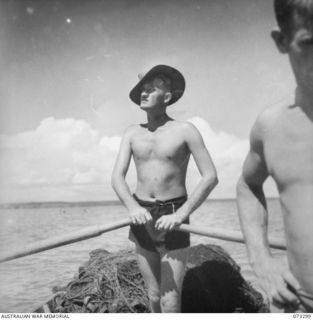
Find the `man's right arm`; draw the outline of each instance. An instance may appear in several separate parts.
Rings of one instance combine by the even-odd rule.
[[[125,132],[122,139],[119,151],[114,167],[111,180],[112,187],[121,201],[127,209],[129,213],[132,223],[137,224],[143,224],[152,219],[149,212],[138,204],[132,196],[129,188],[126,182],[126,175],[128,171],[131,158],[132,154],[131,145],[131,137],[136,127],[130,126]]]
[[[258,259],[262,260],[270,256],[269,246],[267,242],[267,233],[268,215],[265,196],[263,190],[263,184],[269,175],[267,169],[263,152],[263,146],[262,129],[261,125],[257,122],[252,129],[250,137],[250,149],[245,161],[242,174],[237,185],[237,202],[241,226],[246,242],[250,262],[253,266],[257,263]]]
[[[242,175],[237,185],[237,202],[241,228],[245,238],[249,260],[262,286],[266,292],[271,302],[277,305],[283,305],[286,303],[297,303],[297,298],[292,292],[287,289],[286,283],[296,288],[300,285],[291,273],[289,268],[284,267],[282,263],[273,257],[271,253],[267,238],[268,224],[268,215],[265,196],[263,190],[263,185],[269,174],[263,152],[264,132],[264,126],[262,117],[258,119],[251,132],[250,141],[250,150],[244,164]]]

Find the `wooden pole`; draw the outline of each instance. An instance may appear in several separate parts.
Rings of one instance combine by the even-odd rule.
[[[88,227],[81,230],[64,235],[44,240],[28,245],[23,246],[17,250],[4,253],[0,255],[0,263],[11,260],[30,255],[58,247],[95,237],[107,232],[124,227],[130,224],[130,218],[108,225],[101,225]],[[177,229],[182,231],[219,239],[229,241],[245,243],[242,233],[238,231],[226,230],[222,229],[205,227],[182,224]],[[281,239],[271,237],[269,240],[269,245],[273,248],[285,250],[287,248]]]
[[[228,230],[223,229],[206,227],[183,224],[176,229],[186,232],[188,232],[209,237],[223,240],[228,241],[243,243],[245,243],[245,241],[241,232],[240,231]],[[283,240],[276,237],[269,237],[269,243],[270,247],[277,249],[286,250],[286,246]]]
[[[85,228],[79,231],[68,233],[68,234],[44,240],[31,244],[23,246],[17,250],[8,252],[1,254],[0,259],[0,263],[3,262],[30,255],[69,244],[77,242],[91,238],[96,237],[104,233],[120,228],[124,227],[130,224],[130,219],[126,219],[112,224],[100,225],[93,226]]]

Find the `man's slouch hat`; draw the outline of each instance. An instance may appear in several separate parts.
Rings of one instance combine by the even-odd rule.
[[[132,101],[138,105],[140,105],[140,98],[142,90],[143,85],[149,80],[159,75],[163,75],[169,78],[171,82],[171,89],[172,97],[168,104],[169,105],[174,103],[181,98],[184,92],[185,88],[185,80],[182,74],[176,69],[172,67],[165,65],[157,65],[152,68],[140,78],[139,82],[136,85],[130,92],[129,96]]]

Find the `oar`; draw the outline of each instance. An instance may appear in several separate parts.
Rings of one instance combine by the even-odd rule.
[[[198,226],[183,224],[176,228],[176,229],[186,232],[188,232],[209,237],[228,241],[243,243],[245,243],[245,241],[241,232],[239,231],[232,230],[228,230],[216,228]],[[286,250],[286,246],[284,241],[282,239],[275,237],[269,237],[269,243],[270,247],[277,249]]]
[[[5,253],[0,256],[0,263],[22,257],[30,255],[72,243],[77,242],[98,236],[104,233],[120,228],[124,227],[130,224],[130,219],[126,219],[110,225],[101,225],[84,228],[82,230],[65,235],[52,238],[45,240],[39,241],[33,244],[23,246],[19,249],[15,251]],[[245,242],[241,232],[237,231],[214,228],[195,226],[183,224],[176,228],[182,231],[206,236],[223,240],[243,243]],[[269,243],[272,248],[281,249],[287,249],[283,241],[277,238],[269,238]]]
[[[112,224],[99,225],[88,227],[78,231],[69,233],[65,235],[59,236],[44,240],[28,245],[22,246],[17,250],[5,253],[0,255],[0,263],[22,257],[30,255],[69,244],[81,241],[87,239],[91,238],[96,237],[104,233],[120,228],[124,227],[130,224],[130,219],[126,219]]]

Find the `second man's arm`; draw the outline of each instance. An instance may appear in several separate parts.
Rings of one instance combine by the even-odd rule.
[[[239,217],[242,231],[244,235],[250,263],[256,274],[260,282],[260,284],[267,294],[271,302],[277,306],[281,306],[287,303],[298,304],[298,299],[291,291],[287,289],[287,283],[298,290],[299,284],[290,271],[288,267],[284,266],[281,261],[272,256],[269,245],[267,236],[268,230],[268,214],[265,197],[263,189],[263,184],[269,175],[263,151],[263,141],[264,125],[261,117],[254,126],[251,133],[250,142],[250,150],[244,164],[242,175],[237,185],[237,200]]]

